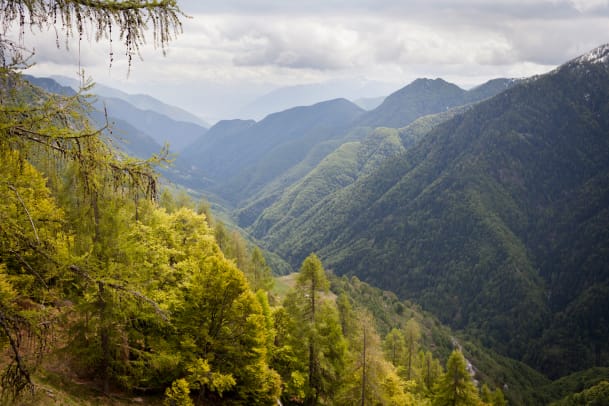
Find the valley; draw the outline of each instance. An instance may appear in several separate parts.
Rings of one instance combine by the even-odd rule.
[[[192,113],[154,98],[60,76],[42,77],[21,74],[21,68],[5,67],[0,76],[0,154],[0,335],[3,345],[0,399],[8,404],[154,404],[190,406],[206,404],[365,405],[568,405],[609,399],[609,45],[604,44],[545,73],[523,78],[495,78],[466,90],[443,79],[418,78],[382,98],[349,100],[350,95],[307,104],[306,88],[317,94],[336,94],[336,90],[312,85],[288,87],[259,98],[267,106],[282,106],[295,94],[304,102],[266,115],[254,104],[242,108],[250,117],[223,120],[211,125]],[[154,30],[179,20],[170,4],[136,6],[86,5],[81,7],[100,7],[109,13],[149,13],[156,9]],[[349,89],[354,99],[362,90]]]

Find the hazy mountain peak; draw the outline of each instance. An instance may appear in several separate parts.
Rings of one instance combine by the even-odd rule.
[[[418,78],[411,82],[410,86],[415,86],[413,87],[420,86],[430,87],[435,86],[445,86],[447,85],[453,87],[459,87],[454,84],[448,82],[441,78],[432,79],[428,78]]]

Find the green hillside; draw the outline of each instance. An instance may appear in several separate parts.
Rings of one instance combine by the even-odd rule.
[[[235,205],[253,195],[262,188],[310,156],[318,144],[344,137],[353,120],[364,111],[346,99],[337,99],[305,107],[298,107],[270,115],[258,123],[245,122],[247,126],[236,122],[222,122],[215,128],[210,129],[211,135],[205,135],[180,155],[180,160],[193,168],[191,177],[210,180],[207,190],[219,195],[231,204]],[[323,158],[322,154],[316,158],[316,164]]]
[[[371,283],[389,289],[418,302],[452,326],[467,329],[493,349],[526,362],[553,377],[608,362],[609,348],[606,338],[608,269],[607,257],[609,150],[609,68],[601,57],[592,62],[584,58],[571,62],[544,76],[527,80],[435,128],[408,152],[385,161],[379,170],[328,196],[284,227],[265,237],[266,245],[296,264],[310,251],[317,251],[337,274],[354,274]]]
[[[493,96],[515,84],[513,80],[505,79],[495,79],[480,85],[468,91],[464,90],[453,84],[440,79],[426,79],[422,78],[416,80],[385,98],[380,106],[362,116],[358,121],[358,125],[374,127],[380,126],[396,128],[404,127],[421,116],[444,112],[454,107],[477,102]]]

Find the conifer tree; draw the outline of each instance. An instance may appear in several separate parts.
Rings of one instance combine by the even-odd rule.
[[[480,405],[481,401],[476,388],[467,369],[465,359],[460,350],[454,349],[447,362],[445,373],[441,376],[436,385],[433,401],[433,406],[465,406]]]
[[[111,359],[108,325],[115,309],[112,303],[117,293],[123,294],[129,291],[125,286],[108,280],[109,270],[102,242],[111,223],[103,220],[105,205],[116,200],[104,198],[104,193],[111,190],[111,195],[154,198],[156,194],[156,177],[151,167],[160,161],[155,158],[144,162],[124,156],[112,148],[105,138],[108,126],[93,128],[87,118],[89,106],[81,93],[74,96],[51,95],[23,80],[19,72],[27,66],[26,52],[19,41],[10,41],[6,34],[16,28],[21,35],[28,29],[54,29],[68,37],[81,37],[88,32],[93,33],[95,40],[111,37],[113,30],[123,42],[129,63],[143,42],[145,31],[151,25],[155,45],[163,48],[181,29],[179,18],[182,14],[175,1],[96,1],[0,0],[0,153],[7,170],[18,172],[18,178],[2,177],[0,200],[0,275],[8,275],[12,281],[3,284],[3,293],[0,305],[0,334],[12,349],[13,361],[3,375],[2,390],[16,396],[26,388],[31,388],[31,364],[21,349],[22,335],[27,332],[40,347],[44,347],[45,335],[41,328],[31,329],[35,325],[51,328],[50,318],[39,319],[49,307],[39,304],[52,302],[65,286],[96,298],[90,302],[97,304],[103,368],[107,376]],[[22,301],[30,302],[27,318],[9,294],[16,286]],[[52,199],[41,175],[48,179],[47,185],[57,194],[61,189],[71,191]],[[84,262],[93,267],[82,268]],[[57,207],[60,202],[66,213]]]
[[[306,404],[317,404],[321,390],[321,379],[319,365],[319,350],[315,328],[317,314],[319,303],[319,292],[327,291],[329,284],[321,262],[313,252],[304,260],[299,272],[296,288],[304,294],[304,306],[302,310],[303,320],[308,327],[308,331],[306,339],[308,347],[308,367],[307,372],[310,391],[307,395]]]
[[[385,359],[380,339],[374,326],[374,319],[367,311],[359,310],[356,324],[356,333],[350,341],[350,360],[347,366],[347,375],[345,385],[336,403],[340,405],[410,405],[415,404],[414,395],[404,392],[404,381],[398,376],[397,371],[393,364]]]
[[[404,362],[406,350],[405,345],[404,337],[402,332],[400,329],[394,328],[387,334],[383,343],[383,347],[386,356],[391,363],[396,367],[402,366]]]
[[[410,380],[414,379],[415,375],[414,371],[415,367],[415,361],[417,356],[421,334],[420,327],[417,321],[413,318],[408,320],[404,329],[405,351],[405,364],[406,380]]]

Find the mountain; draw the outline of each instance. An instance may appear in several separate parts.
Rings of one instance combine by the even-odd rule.
[[[376,108],[381,105],[385,98],[386,97],[371,97],[369,98],[361,98],[354,100],[355,105],[356,104],[365,110],[372,110]]]
[[[442,79],[430,79],[420,78],[385,98],[383,102],[378,107],[364,115],[359,121],[358,125],[374,127],[381,126],[399,128],[407,125],[419,117],[426,115],[443,112],[457,106],[477,102],[494,95],[510,87],[515,81],[508,79],[496,79],[479,86],[469,91],[464,90],[454,84],[447,82]]]
[[[160,146],[168,142],[173,152],[178,152],[193,142],[206,132],[206,128],[193,123],[182,121],[176,121],[169,117],[152,110],[142,110],[121,99],[104,97],[99,97],[94,106],[101,111],[105,108],[109,115],[126,122],[143,133],[147,134],[154,139]]]
[[[268,193],[239,211],[239,224],[243,227],[251,226],[248,230],[254,237],[263,239],[270,234],[281,233],[281,229],[289,229],[292,222],[327,196],[354,183],[359,178],[370,175],[381,166],[386,159],[400,154],[414,145],[435,126],[453,117],[466,108],[456,108],[443,113],[422,117],[402,129],[394,129],[383,127],[375,128],[360,128],[357,136],[352,136],[350,141],[346,142],[324,158],[317,166],[299,180],[279,192],[276,201],[269,204],[267,196],[274,193]]]
[[[246,121],[220,122],[182,153],[179,159],[192,168],[194,177],[211,181],[209,191],[214,192],[234,205],[238,205],[243,199],[253,195],[263,187],[298,164],[311,161],[310,166],[317,164],[330,150],[325,149],[319,145],[343,137],[355,119],[361,115],[363,110],[345,99],[338,99],[303,107],[298,107],[270,115],[260,122]]]
[[[260,190],[257,194],[246,199],[237,212],[238,224],[243,227],[248,227],[254,237],[263,238],[268,233],[270,227],[277,228],[296,220],[293,204],[300,201],[298,212],[303,211],[303,201],[310,207],[318,202],[322,196],[319,191],[329,194],[347,186],[360,176],[366,175],[372,166],[368,164],[363,166],[360,160],[362,156],[371,155],[375,168],[387,157],[392,155],[397,150],[380,147],[374,142],[359,142],[368,136],[378,141],[384,138],[377,134],[387,134],[386,130],[375,131],[373,127],[360,126],[364,124],[379,125],[386,123],[409,122],[398,132],[403,143],[399,148],[408,148],[413,145],[434,126],[452,117],[477,101],[488,98],[510,87],[515,81],[506,79],[495,79],[466,92],[455,85],[441,80],[430,81],[425,79],[419,79],[391,96],[383,108],[365,114],[356,122],[346,138],[351,144],[337,150],[338,154],[333,154],[322,161],[323,168],[313,168],[310,173],[318,189],[306,185],[305,173],[299,171],[298,176],[288,173]],[[425,105],[429,99],[438,100],[447,93],[446,88],[460,96],[450,104],[459,104],[447,110],[443,108],[441,112],[421,117],[417,114],[438,109],[417,109],[411,107]],[[292,194],[298,194],[299,198],[291,204],[292,199]],[[424,91],[416,91],[417,87]],[[376,119],[369,123],[370,118]]]
[[[547,74],[513,84],[510,88],[435,127],[408,151],[384,161],[378,170],[323,198],[292,221],[264,236],[265,245],[296,265],[310,252],[316,251],[336,274],[353,274],[374,285],[396,291],[399,295],[416,301],[454,327],[468,330],[486,345],[502,353],[524,361],[553,378],[595,366],[609,365],[609,205],[609,45],[567,63]],[[424,92],[438,86],[445,90],[444,107],[468,93],[438,81],[420,81],[411,85]],[[383,105],[401,96],[394,94]],[[428,106],[431,102],[411,105]]]
[[[104,125],[106,120],[104,114],[108,113],[108,120],[125,150],[130,153],[140,157],[150,156],[150,153],[157,153],[165,143],[169,143],[172,151],[177,152],[193,142],[206,132],[206,128],[191,122],[177,121],[154,110],[143,110],[120,98],[108,97],[102,97],[96,94],[96,98],[92,103],[97,112],[92,116],[99,125]],[[69,94],[75,94],[75,90],[71,87],[62,85],[52,78],[38,78],[27,76],[28,80],[54,93]],[[110,93],[127,95],[117,90],[102,87],[106,93]],[[65,83],[71,82],[64,78]],[[93,90],[97,89],[97,84]],[[147,98],[142,96],[142,100]]]
[[[199,117],[179,107],[167,104],[151,96],[142,94],[130,94],[111,87],[96,83],[91,91],[97,95],[106,98],[120,99],[127,102],[133,106],[141,110],[150,110],[168,117],[179,122],[187,122],[196,124],[200,126],[208,128],[209,124]],[[75,90],[79,89],[80,85],[80,81],[64,76],[56,75],[52,75],[51,78],[61,85],[70,87]]]
[[[338,98],[345,98],[351,100],[361,99],[367,97],[375,97],[387,94],[395,89],[394,85],[380,82],[364,80],[338,80],[321,83],[317,83],[282,87],[274,90],[256,99],[239,110],[236,114],[237,117],[254,119],[259,120],[272,113],[286,110],[295,107],[315,104],[323,101]]]
[[[121,149],[129,154],[143,159],[147,158],[161,150],[162,146],[144,132],[136,128],[127,121],[110,115],[106,116],[102,109],[92,110],[90,114],[91,119],[95,122],[98,127],[102,127],[106,125],[106,121],[111,124],[112,136],[112,140]],[[48,91],[49,92],[68,96],[75,95],[76,91],[68,86],[64,86],[53,79],[49,78],[40,78],[28,75],[23,75],[29,82]]]
[[[284,216],[293,209],[284,203],[291,198],[285,195],[298,188],[298,183],[310,172],[317,171],[311,175],[318,179],[324,179],[318,174],[325,173],[329,175],[320,189],[329,192],[347,185],[346,178],[352,181],[362,174],[358,156],[373,155],[372,163],[379,164],[383,160],[382,153],[394,150],[377,149],[375,142],[359,144],[358,148],[373,148],[369,151],[363,151],[357,154],[343,155],[339,154],[329,158],[339,160],[333,163],[324,159],[323,164],[335,167],[329,173],[326,167],[316,170],[315,166],[328,154],[336,150],[345,142],[359,142],[375,132],[373,127],[362,126],[362,117],[371,117],[369,113],[364,113],[339,137],[334,137],[330,140],[324,140],[313,149],[314,153],[310,157],[259,187],[251,195],[245,195],[237,205],[236,216],[238,223],[241,227],[249,227],[255,236],[268,233],[269,220]],[[399,132],[404,143],[403,147],[407,148],[414,144],[413,140],[428,132],[431,127],[461,111],[462,107],[458,106],[435,114],[434,118],[430,115],[411,124],[409,129]],[[480,99],[489,97],[509,87],[514,82],[504,79],[497,79],[480,86],[474,91],[467,92],[459,90],[462,95],[460,102],[467,106]],[[376,123],[401,121],[403,112],[409,106],[401,105],[398,100],[392,103],[395,108],[392,114],[383,114],[384,119]],[[318,193],[309,187],[304,194],[297,192],[308,204],[316,203]],[[419,103],[417,94],[411,94],[410,102]],[[417,118],[420,111],[411,111],[412,117]],[[439,97],[443,92],[434,90],[434,97]],[[403,136],[409,132],[413,132],[415,138]],[[441,82],[452,88],[459,89],[456,85]],[[280,222],[292,221],[294,218],[290,216]],[[349,176],[342,175],[341,170],[349,172]],[[341,178],[338,182],[333,174]],[[276,204],[282,208],[270,207]],[[351,145],[351,149],[347,148],[342,151],[353,150]]]

